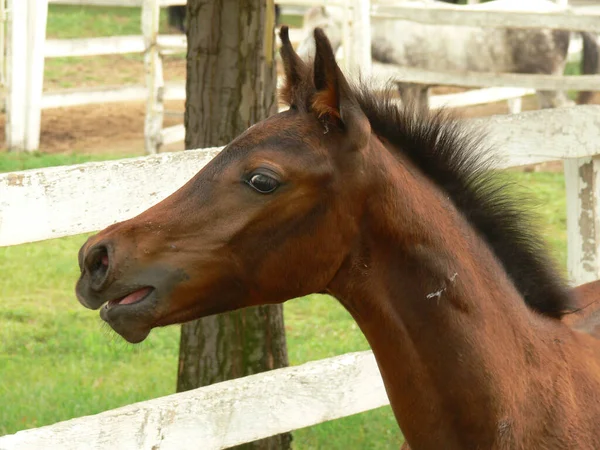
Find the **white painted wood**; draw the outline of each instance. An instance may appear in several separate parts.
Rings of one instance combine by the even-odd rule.
[[[99,230],[111,224],[133,217],[164,198],[182,185],[210,161],[218,152],[218,147],[115,161],[31,170],[9,174],[0,174],[0,247]],[[502,168],[569,158],[582,158],[594,155],[598,152],[598,131],[600,127],[600,105],[587,105],[569,108],[561,108],[467,120],[466,124],[476,129],[487,130],[491,144],[497,149],[497,167]]]
[[[164,102],[163,104],[164,84],[162,62],[162,58],[157,43],[157,38],[159,30],[160,16],[160,6],[156,0],[144,0],[142,8],[142,31],[144,38],[145,53],[144,54],[144,63],[146,84],[148,87],[148,95],[144,131],[146,153],[151,154],[156,154],[162,144],[161,140],[164,115]]]
[[[308,6],[323,6],[325,2],[322,0],[276,0],[275,3],[279,5]],[[344,7],[348,5],[347,0],[326,0],[327,6],[339,6]]]
[[[44,66],[44,55],[43,50],[44,44],[47,13],[47,0],[9,0],[9,15],[7,61],[7,92],[6,107],[7,111],[6,130],[6,139],[7,147],[11,150],[18,150],[32,151],[39,147],[39,140],[41,116],[41,101]]]
[[[49,0],[49,3],[57,4],[72,5],[101,6],[109,6],[132,7],[141,7],[143,3],[143,0]],[[174,5],[185,5],[187,0],[158,0],[159,6],[164,7]]]
[[[74,5],[97,6],[111,6],[134,7],[140,7],[143,0],[49,0],[49,3],[53,4]]]
[[[126,35],[122,36],[98,37],[91,38],[69,39],[50,39],[46,40],[45,55],[48,58],[61,57],[90,56],[114,54],[141,53],[144,51],[144,45],[143,36],[139,35]]]
[[[508,99],[508,105],[509,113],[512,114],[517,114],[521,112],[522,110],[522,97],[520,97],[516,98]]]
[[[45,58],[84,56],[90,56],[133,53],[143,53],[145,50],[144,39],[142,35],[126,35],[122,36],[117,36],[71,39],[46,39],[45,52]],[[171,35],[157,35],[157,41],[158,45],[161,50],[168,50],[174,52],[185,52],[187,48],[187,37],[183,34],[173,34]]]
[[[590,157],[568,159],[564,161],[565,182],[567,197],[567,220],[568,254],[567,264],[570,280],[576,285],[600,279],[600,156]],[[598,148],[600,152],[600,142]]]
[[[600,13],[596,10],[579,11],[576,7],[565,10],[559,7],[552,11],[543,11],[532,2],[524,2],[515,0],[512,4],[498,5],[493,2],[476,5],[455,5],[439,3],[419,2],[407,2],[376,4],[372,6],[372,17],[384,17],[401,19],[430,24],[440,24],[491,27],[502,27],[544,28],[580,31],[600,32]]]
[[[359,69],[361,74],[365,76],[369,76],[371,72],[371,65],[372,61],[371,50],[371,25],[370,14],[371,4],[370,0],[354,0],[354,4],[351,13],[352,24],[351,27],[351,37],[350,44],[351,50],[350,55],[349,66],[353,71]]]
[[[0,86],[5,87],[6,85],[6,42],[5,38],[6,34],[6,25],[7,19],[6,4],[6,0],[0,0]]]
[[[142,85],[132,85],[116,88],[111,87],[105,88],[100,88],[78,89],[44,93],[42,99],[41,109],[49,109],[63,107],[69,107],[90,104],[97,104],[117,102],[121,102],[138,101],[146,99],[148,95],[148,91],[146,87]]]
[[[391,79],[396,81],[418,83],[434,85],[451,85],[469,87],[517,87],[541,90],[600,90],[600,75],[560,76],[551,75],[529,74],[487,73],[481,72],[463,71],[459,72],[455,71],[438,72],[429,70],[373,62],[372,67],[374,79],[379,80],[383,83],[387,82]]]
[[[120,87],[93,88],[83,89],[65,90],[43,93],[41,108],[46,109],[75,106],[90,104],[98,104],[116,102],[124,102],[146,100],[148,96],[148,90],[146,86],[142,85],[132,85],[128,86]],[[185,100],[185,84],[180,82],[172,82],[170,83],[165,83],[163,96],[164,100]]]
[[[164,84],[164,95],[163,100],[186,100],[186,87],[185,82],[168,82]]]
[[[168,145],[174,143],[180,142],[185,140],[185,128],[184,124],[179,124],[171,127],[163,128],[161,132],[161,140],[163,145]]]
[[[221,148],[210,148],[201,150],[162,154],[121,160],[41,169],[0,175],[0,246],[77,234],[101,229],[111,224],[134,216],[161,200],[181,186],[213,158]]]
[[[8,149],[17,151],[25,149],[26,117],[26,112],[28,85],[28,69],[27,65],[28,43],[28,27],[27,14],[29,2],[22,0],[8,0],[7,47],[7,86],[6,109],[6,137]]]
[[[185,34],[174,34],[170,35],[157,35],[157,44],[161,53],[185,53],[187,50],[187,38]]]
[[[48,11],[48,0],[29,0],[28,15],[28,32],[29,36],[28,43],[27,63],[28,67],[27,82],[28,86],[27,91],[25,143],[24,149],[27,151],[36,151],[39,147],[41,123],[41,107],[43,86],[44,66],[44,49],[46,34],[46,27]]]
[[[343,14],[342,25],[342,43],[348,43],[348,45],[343,45],[336,53],[336,60],[345,73],[351,73],[355,69],[351,65],[354,59],[352,52],[354,48],[354,44],[353,39],[355,39],[352,22],[352,5],[359,0],[348,1],[342,10]]]
[[[9,0],[8,53],[7,64],[8,78],[6,107],[7,111],[6,131],[7,147],[11,150],[20,150],[33,151],[39,147],[39,140],[41,116],[41,101],[44,65],[44,55],[43,51],[47,13],[47,0]]]
[[[134,404],[92,416],[83,417],[36,429],[22,431],[12,435],[0,437],[0,450],[31,450],[56,448],[61,450],[98,449],[145,449],[178,450],[190,448],[217,450],[370,410],[389,404],[380,374],[371,351],[347,354],[294,367],[285,368],[216,384],[206,387]]]
[[[525,112],[513,115],[503,115],[465,120],[468,126],[487,131],[487,141],[495,150],[496,167],[503,168],[532,164],[569,158],[579,158],[592,156],[598,153],[598,132],[600,125],[600,105],[595,105],[568,107]]]
[[[523,96],[530,95],[536,92],[532,89],[514,88],[484,88],[453,94],[449,94],[433,96],[429,96],[429,106],[432,110],[444,107],[462,107],[489,103],[513,99],[519,99]]]
[[[569,44],[568,55],[568,62],[577,62],[581,60],[582,56],[583,45],[583,41],[581,35],[577,33],[571,33]]]

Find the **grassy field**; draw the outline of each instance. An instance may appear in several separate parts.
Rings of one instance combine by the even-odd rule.
[[[171,327],[154,331],[146,342],[137,346],[128,345],[102,324],[96,313],[84,309],[75,300],[73,289],[77,276],[76,252],[86,236],[76,236],[0,249],[0,380],[0,434],[11,433],[21,429],[39,426],[74,417],[91,414],[130,403],[172,393],[175,385],[179,328]],[[350,317],[333,299],[319,294],[288,302],[285,307],[286,330],[291,363],[295,364],[368,348],[367,343]],[[346,449],[350,448],[397,449],[402,437],[387,406],[378,410],[294,432],[295,449]],[[543,219],[540,232],[549,237],[552,247],[561,261],[565,260],[565,201],[562,173],[515,173],[510,175],[525,187],[538,201]],[[44,155],[18,156],[0,154],[0,171],[88,161],[99,157],[62,155],[49,157]]]

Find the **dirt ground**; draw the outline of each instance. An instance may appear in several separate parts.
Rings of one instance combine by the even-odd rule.
[[[40,142],[40,150],[45,153],[68,153],[79,152],[91,154],[102,153],[107,153],[115,155],[127,155],[144,154],[144,128],[145,102],[128,102],[126,103],[113,103],[42,110],[42,116]],[[172,126],[183,122],[184,101],[166,101],[165,107],[169,114],[165,116],[164,127]],[[0,141],[5,142],[5,114],[0,116]],[[183,142],[167,147],[165,151],[183,150]],[[174,116],[171,112],[180,113]]]
[[[73,152],[123,154],[144,154],[143,134],[145,107],[145,102],[128,102],[92,105],[44,110],[42,116],[40,150],[47,153],[69,153]],[[65,65],[65,69],[57,75],[57,79],[49,78],[45,79],[45,90],[56,90],[60,79],[75,80],[78,87],[102,84],[104,80],[110,80],[114,83],[143,83],[143,67],[141,61],[121,58],[113,64]],[[461,117],[476,117],[508,113],[506,101],[489,104],[462,108],[455,110]],[[167,112],[163,126],[170,126],[183,122],[184,101],[168,101],[165,105]],[[171,60],[165,66],[165,79],[170,80],[180,80],[185,78],[185,60]],[[537,103],[534,96],[523,99],[523,110],[537,109]],[[443,94],[462,91],[460,88],[439,87],[433,89],[433,94]],[[0,117],[0,142],[4,142],[4,127],[5,117],[3,113]],[[183,142],[163,148],[162,151],[183,150]],[[555,168],[556,164],[551,164],[549,168]],[[595,103],[600,103],[597,95]]]

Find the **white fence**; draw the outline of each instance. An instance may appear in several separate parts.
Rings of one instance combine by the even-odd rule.
[[[149,130],[156,126],[156,110],[161,111],[163,101],[157,102],[157,97],[162,95],[162,67],[155,53],[168,49],[172,51],[185,51],[186,45],[185,38],[178,36],[157,36],[160,6],[185,4],[185,0],[68,0],[9,0],[8,63],[7,122],[6,128],[7,148],[14,149],[36,150],[39,146],[41,109],[45,108],[96,103],[103,97],[104,102],[147,99],[147,109],[145,129]],[[120,88],[88,89],[42,95],[44,59],[56,57],[102,55],[141,52],[145,53],[146,86],[131,86]],[[45,40],[46,22],[49,2],[54,3],[111,6],[142,6],[142,36],[126,36],[80,39]],[[179,89],[172,89],[168,98],[179,99],[184,91],[182,84]]]
[[[79,418],[49,426],[0,437],[0,450],[51,448],[71,449],[86,448],[145,448],[178,449],[201,445],[206,450],[219,449],[361,412],[387,404],[387,398],[371,351],[332,358],[252,376],[128,406],[93,416]],[[125,160],[32,170],[0,175],[0,247],[93,231],[130,217],[153,205],[181,186],[219,152],[220,147],[192,151],[163,154]],[[499,168],[564,159],[568,210],[568,264],[570,276],[575,285],[600,278],[600,143],[597,138],[600,127],[600,106],[573,107],[469,120],[469,126],[488,129],[490,141],[501,151],[497,164]]]
[[[184,0],[9,0],[8,43],[7,148],[33,150],[39,147],[41,109],[113,101],[147,100],[145,127],[145,146],[148,153],[155,153],[161,145],[181,141],[185,135],[183,125],[162,129],[164,110],[163,100],[180,100],[186,98],[183,83],[164,85],[161,54],[184,51],[187,46],[185,35],[158,36],[158,15],[161,7],[186,3]],[[381,16],[407,19],[425,23],[478,24],[489,26],[518,26],[558,28],[576,30],[600,31],[600,11],[596,8],[583,8],[541,13],[524,9],[517,0],[511,7],[514,11],[487,11],[488,5],[455,6],[438,4],[404,3],[393,6],[368,0],[328,1],[329,6],[343,6],[346,18],[343,29],[346,69],[359,66],[366,75],[371,71],[370,41],[364,37],[370,35],[370,16]],[[507,99],[515,99],[531,93],[533,89],[561,88],[580,89],[598,88],[600,77],[554,77],[539,75],[526,75],[432,72],[386,65],[374,65],[375,74],[390,76],[399,81],[479,87],[496,87],[453,96],[451,106],[463,106]],[[44,58],[132,53],[143,52],[145,57],[146,85],[116,88],[88,89],[42,94]],[[121,36],[81,39],[44,40],[48,3],[112,6],[142,6],[142,36]],[[321,5],[323,0],[278,0],[280,5]],[[431,106],[446,104],[446,98],[433,98]],[[299,39],[298,34],[291,39]]]
[[[203,388],[130,405],[93,416],[83,417],[36,429],[24,431],[0,438],[0,450],[34,450],[54,448],[64,450],[97,449],[122,449],[126,450],[141,449],[182,450],[196,448],[204,450],[221,449],[309,426],[373,409],[389,403],[374,357],[370,351],[343,355],[294,367],[285,368],[216,384]]]
[[[162,129],[164,111],[163,100],[185,100],[185,83],[164,84],[161,55],[187,51],[187,41],[185,35],[158,35],[160,7],[185,4],[185,0],[8,0],[8,71],[6,143],[9,149],[36,150],[39,146],[41,109],[100,103],[141,100],[147,100],[147,106],[145,126],[146,148],[148,153],[155,153],[160,144],[174,142],[183,139],[182,127]],[[42,93],[44,58],[109,55],[126,53],[144,53],[146,85],[72,90],[47,93]],[[116,36],[79,39],[45,39],[48,3],[130,7],[137,6],[142,8],[142,35]],[[298,30],[292,30],[292,39],[298,40]]]

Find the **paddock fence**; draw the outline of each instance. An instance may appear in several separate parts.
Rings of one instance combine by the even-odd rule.
[[[160,8],[175,5],[185,5],[187,0],[8,0],[7,72],[8,76],[6,106],[7,113],[6,134],[6,144],[9,149],[33,151],[39,148],[41,110],[45,109],[103,103],[146,100],[145,136],[147,153],[155,153],[161,144],[173,142],[174,130],[162,129],[165,100],[185,100],[185,82],[165,83],[163,79],[162,55],[186,52],[187,42],[185,35],[162,35],[158,33]],[[132,53],[144,53],[145,84],[64,90],[53,92],[42,92],[44,61],[48,58],[99,56]],[[45,39],[48,8],[48,4],[125,7],[141,7],[141,35],[131,35],[70,39]],[[300,30],[294,29],[291,33],[292,40],[298,40]],[[0,9],[0,21],[3,13]]]
[[[472,4],[460,6],[406,1],[395,3],[373,0],[351,0],[346,2],[332,1],[325,3],[330,7],[341,7],[343,11],[342,42],[343,55],[342,62],[345,71],[355,76],[359,73],[372,76],[383,84],[390,82],[461,86],[481,89],[458,93],[430,97],[429,106],[434,109],[444,107],[462,107],[508,100],[510,113],[520,112],[522,97],[543,89],[556,90],[596,90],[600,84],[600,75],[572,76],[528,75],[473,72],[428,71],[389,64],[373,63],[371,59],[371,18],[387,18],[408,20],[421,23],[499,27],[553,28],[575,31],[589,31],[598,32],[600,28],[600,8],[591,7],[569,8],[565,1],[559,1],[556,11],[536,11],[534,7],[516,1],[505,10],[490,4]],[[184,140],[185,130],[183,125],[175,125],[161,134],[155,131],[153,152],[157,152],[160,145]],[[278,5],[322,6],[322,0],[277,0]],[[570,59],[581,58],[581,38],[573,38],[569,49]]]
[[[182,124],[163,129],[164,100],[185,100],[184,83],[165,83],[162,68],[162,55],[187,51],[187,43],[184,35],[158,35],[159,8],[173,5],[186,4],[186,0],[8,0],[7,76],[7,99],[6,145],[10,149],[36,150],[39,146],[41,109],[110,102],[146,100],[145,145],[146,153],[156,153],[161,146],[183,140],[185,132]],[[529,11],[516,1],[512,11],[486,11],[487,5],[445,6],[409,2],[391,6],[387,3],[367,0],[327,1],[328,6],[343,7],[344,16],[342,36],[345,70],[359,67],[365,75],[373,71],[376,75],[401,82],[484,87],[475,91],[431,98],[430,106],[434,108],[445,106],[459,107],[505,100],[512,101],[511,111],[520,111],[520,98],[548,85],[582,89],[598,86],[600,78],[566,80],[559,76],[548,79],[536,75],[519,77],[503,74],[430,72],[387,65],[371,65],[370,36],[371,17],[390,17],[426,23],[469,25],[546,27],[576,30],[599,31],[600,8],[586,7],[548,12]],[[126,53],[144,53],[145,85],[68,90],[42,93],[44,58],[105,55]],[[78,5],[142,7],[142,34],[135,36],[118,36],[77,39],[45,39],[48,3]],[[277,0],[283,8],[322,6],[323,0]],[[302,37],[302,30],[292,29],[292,40],[297,42]],[[576,40],[571,54],[580,54],[581,42]]]
[[[0,450],[51,448],[72,449],[84,448],[179,449],[201,444],[204,450],[220,449],[362,412],[385,405],[388,401],[372,352],[359,352],[264,373],[130,405],[91,416],[83,417],[0,437]],[[217,155],[221,148],[210,148],[113,161],[31,170],[0,175],[0,246],[8,246],[94,231],[136,215],[172,193]],[[564,159],[567,205],[568,268],[571,281],[576,285],[600,278],[600,144],[598,140],[600,125],[600,106],[590,105],[465,120],[466,126],[486,130],[492,145],[499,150],[497,164],[498,169]]]

